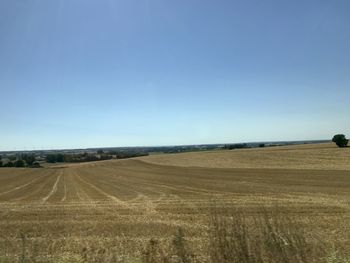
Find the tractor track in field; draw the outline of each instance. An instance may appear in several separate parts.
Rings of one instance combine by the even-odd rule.
[[[59,175],[58,175],[56,180],[53,186],[52,187],[52,188],[48,195],[43,198],[42,199],[42,204],[45,204],[51,196],[53,196],[57,191],[57,186],[63,173],[63,171],[61,171]]]
[[[0,193],[0,196],[8,194],[13,192],[16,191],[20,190],[36,182],[40,179],[42,179],[45,175],[38,177],[30,181],[29,182],[22,185],[16,187],[10,190],[3,192]]]
[[[113,201],[117,204],[121,206],[129,208],[129,205],[125,202],[112,195],[111,195],[104,191],[100,188],[93,184],[85,180],[77,173],[76,176],[78,179],[79,180],[84,184],[95,190],[95,191]]]
[[[63,179],[64,183],[64,194],[61,200],[61,202],[65,202],[67,197],[67,189],[66,178],[64,175]]]

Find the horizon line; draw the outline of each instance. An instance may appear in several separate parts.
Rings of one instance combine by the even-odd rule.
[[[32,149],[26,150],[28,149],[16,150],[0,150],[0,153],[9,152],[24,152],[45,151],[58,151],[77,150],[81,150],[102,149],[125,148],[141,148],[152,147],[157,148],[166,147],[170,147],[193,146],[214,145],[237,144],[242,144],[247,143],[245,144],[266,143],[284,143],[289,142],[293,143],[304,142],[329,142],[332,140],[328,139],[313,139],[311,140],[281,140],[273,141],[275,140],[261,141],[250,141],[246,142],[214,143],[210,143],[188,144],[174,144],[154,145],[150,145],[128,146],[101,146],[97,147],[77,148],[62,148]]]

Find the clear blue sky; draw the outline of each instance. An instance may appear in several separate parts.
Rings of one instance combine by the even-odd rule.
[[[53,1],[33,0],[0,0],[0,150],[7,150],[119,146],[185,144],[282,140],[327,139],[339,132],[350,135],[350,0],[265,0],[216,0],[57,0]]]

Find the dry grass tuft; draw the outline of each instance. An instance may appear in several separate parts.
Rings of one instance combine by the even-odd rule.
[[[210,242],[210,254],[211,262],[223,262],[260,263],[264,262],[279,263],[304,263],[319,262],[319,258],[323,255],[322,250],[322,245],[308,242],[303,227],[298,224],[298,219],[281,213],[276,209],[271,210],[263,209],[259,213],[252,215],[248,215],[240,210],[234,209],[226,214],[214,214],[211,221]]]
[[[322,243],[315,237],[307,237],[305,229],[298,222],[298,218],[285,215],[279,212],[278,209],[271,210],[263,209],[258,213],[254,215],[249,215],[238,209],[231,209],[225,213],[221,213],[216,211],[210,216],[208,235],[208,253],[205,257],[207,262],[214,263],[285,263],[348,263],[350,258],[338,251],[327,253],[326,244]],[[181,263],[201,262],[199,259],[201,255],[192,254],[187,246],[185,236],[180,228],[174,238],[172,246],[167,246],[158,241],[152,239],[148,245],[144,255],[143,262],[148,263],[166,263],[170,262]]]

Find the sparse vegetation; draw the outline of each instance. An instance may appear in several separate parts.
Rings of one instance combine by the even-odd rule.
[[[295,215],[288,215],[280,212],[278,207],[271,209],[262,208],[257,212],[253,214],[246,214],[244,210],[230,207],[222,213],[215,211],[210,215],[208,231],[208,249],[205,253],[205,262],[216,263],[216,262],[229,263],[262,263],[266,262],[273,263],[328,263],[332,262],[347,263],[350,258],[342,252],[332,250],[329,253],[326,243],[317,239],[315,236],[307,237],[306,229],[298,222],[301,218]],[[175,235],[173,243],[167,244],[163,244],[157,240],[151,239],[144,253],[143,262],[147,263],[178,262],[188,263],[195,262],[203,262],[202,256],[191,252],[186,241],[186,238],[180,228]]]
[[[329,249],[330,244],[325,241],[319,240],[316,233],[308,234],[303,222],[303,218],[296,214],[286,214],[285,209],[281,207],[261,207],[253,213],[247,213],[240,207],[230,206],[223,210],[217,207],[208,214],[203,216],[207,219],[206,237],[201,240],[201,245],[208,248],[204,250],[200,249],[189,242],[190,237],[185,235],[184,230],[180,227],[167,239],[152,238],[140,246],[138,255],[123,255],[122,251],[110,251],[102,247],[94,246],[84,247],[78,251],[66,252],[56,256],[48,255],[43,257],[38,255],[34,245],[29,251],[28,240],[24,234],[20,234],[20,254],[16,256],[0,256],[1,262],[11,262],[17,258],[19,262],[57,262],[67,263],[100,262],[151,263],[194,263],[201,262],[214,263],[218,262],[229,263],[350,263],[350,257],[345,249],[341,250]]]

